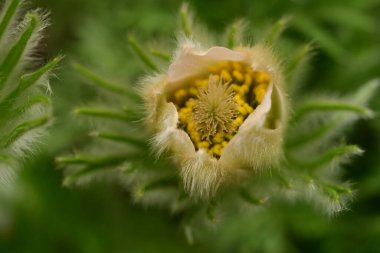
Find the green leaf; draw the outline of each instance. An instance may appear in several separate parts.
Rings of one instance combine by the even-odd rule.
[[[111,132],[94,132],[90,134],[95,137],[110,140],[120,142],[142,148],[144,149],[147,148],[146,145],[145,141],[142,140],[135,137],[128,136],[123,134]]]
[[[36,96],[26,99],[26,102],[21,105],[11,112],[12,115],[16,115],[18,116],[25,112],[35,105],[38,104],[50,105],[51,103],[50,97],[44,96]]]
[[[28,43],[36,29],[38,25],[39,17],[33,13],[27,14],[28,22],[23,31],[18,41],[13,46],[3,61],[0,66],[0,90],[2,89],[6,81],[10,76],[15,67],[19,63]]]
[[[165,52],[162,51],[154,48],[151,48],[150,51],[151,54],[157,57],[162,60],[167,61],[165,62],[170,62],[171,58],[171,55],[169,53]]]
[[[4,110],[9,110],[9,109],[12,105],[22,93],[24,91],[38,82],[39,79],[53,69],[58,63],[61,59],[61,57],[57,57],[45,65],[34,72],[32,73],[26,74],[21,77],[18,85],[0,104],[0,110],[3,114],[4,115],[5,114]]]
[[[312,40],[317,42],[317,45],[319,45],[332,57],[337,61],[340,62],[346,57],[343,56],[347,55],[346,51],[342,48],[339,42],[335,39],[333,35],[329,34],[326,30],[322,29],[319,25],[310,19],[302,16],[303,15],[297,15],[297,17],[293,19],[293,27],[294,27],[301,32],[306,35]]]
[[[21,1],[22,0],[12,0],[8,6],[7,4],[7,8],[3,14],[2,20],[0,22],[0,38],[1,40],[3,36],[11,21],[14,16]]]
[[[191,226],[189,225],[185,225],[184,228],[184,232],[186,240],[187,241],[189,245],[194,245],[194,239],[193,230]]]
[[[329,122],[325,124],[324,125],[312,130],[309,130],[308,133],[304,134],[297,134],[294,138],[289,140],[286,144],[286,147],[290,149],[299,148],[305,145],[321,138],[331,131],[331,130],[335,128],[337,124],[334,122]]]
[[[294,157],[287,157],[289,161],[298,167],[308,169],[315,169],[329,164],[335,160],[335,159],[342,158],[349,156],[358,155],[362,154],[364,152],[358,146],[354,145],[343,145],[345,146],[341,146],[333,148],[332,148],[321,155],[317,158],[313,160],[309,161],[302,160],[293,158]]]
[[[369,117],[373,116],[373,112],[369,109],[365,107],[347,102],[340,100],[327,99],[325,100],[312,100],[305,102],[298,107],[295,111],[293,121],[298,121],[306,116],[311,113],[318,112],[335,112],[344,111],[354,113],[359,115],[363,117]]]
[[[322,184],[324,187],[334,191],[339,194],[350,194],[352,193],[352,189],[348,187],[340,185],[323,183]]]
[[[380,85],[380,81],[378,79],[374,79],[361,86],[358,91],[355,92],[352,96],[353,101],[354,101],[359,104],[367,104],[377,93]]]
[[[334,211],[334,212],[341,211],[344,207],[344,198],[348,196],[348,197],[352,195],[352,189],[348,187],[343,185],[325,183],[316,181],[319,186],[323,191],[337,206]]]
[[[243,20],[239,20],[235,22],[228,28],[227,33],[227,47],[231,49],[232,49],[235,47],[238,40],[239,34],[240,34],[242,29],[243,29],[244,24]]]
[[[109,108],[105,108],[85,107],[79,107],[74,110],[74,113],[89,116],[95,117],[112,119],[116,120],[120,120],[130,122],[140,119],[134,115],[114,110],[115,109]]]
[[[256,205],[261,205],[265,203],[267,201],[264,199],[262,199],[255,196],[246,190],[241,190],[240,193],[240,197],[241,195],[242,199],[251,204]]]
[[[56,158],[56,162],[63,165],[83,165],[83,168],[65,177],[65,181],[64,184],[69,184],[73,182],[79,178],[83,176],[103,169],[112,168],[126,161],[140,159],[140,154],[126,154],[124,155],[119,155],[99,157],[87,156],[78,155],[69,157],[60,157]]]
[[[300,83],[301,77],[305,74],[308,63],[313,54],[314,48],[311,43],[308,43],[303,46],[296,51],[291,57],[286,66],[285,73],[285,74],[287,78],[287,84],[289,89],[293,91],[297,89],[299,87],[295,86]]]
[[[79,155],[74,156],[60,157],[56,158],[56,162],[62,164],[72,164],[79,165],[98,166],[107,166],[116,162],[124,161],[126,158],[127,160],[126,156],[112,156],[98,157]]]
[[[279,20],[269,29],[264,37],[264,42],[269,44],[271,45],[276,44],[281,35],[287,27],[291,19],[289,18],[291,17],[284,17]]]
[[[155,64],[141,47],[138,42],[137,42],[133,36],[129,35],[128,38],[128,42],[135,53],[146,66],[152,70],[156,72],[158,71],[158,67]]]
[[[44,125],[49,121],[49,116],[45,116],[40,118],[27,121],[22,123],[18,125],[9,133],[4,136],[0,141],[1,144],[3,148],[7,148],[19,138],[28,132]]]
[[[153,181],[149,183],[144,186],[144,191],[149,191],[158,189],[163,188],[171,187],[176,186],[178,185],[178,181],[177,177],[167,177],[169,178],[164,178],[157,180]]]
[[[47,74],[49,72],[61,61],[63,57],[62,56],[58,56],[40,68],[35,71],[31,73],[26,74],[21,77],[17,90],[18,94],[19,94],[27,89],[36,83],[42,76]]]
[[[186,37],[191,38],[193,34],[192,31],[192,20],[191,15],[189,12],[189,8],[188,4],[185,3],[181,6],[179,14],[180,20],[180,25],[183,32]]]
[[[116,94],[123,94],[136,101],[140,101],[140,99],[136,92],[132,91],[128,88],[122,85],[113,83],[106,80],[102,78],[93,72],[81,65],[76,63],[75,62],[72,66],[78,73],[95,85],[102,88],[115,93]]]
[[[345,6],[340,5],[338,6],[330,6],[327,8],[321,8],[316,11],[317,16],[338,26],[347,28],[353,28],[361,30],[369,33],[374,31],[374,20],[371,19],[370,16],[363,13],[359,10],[345,7]]]

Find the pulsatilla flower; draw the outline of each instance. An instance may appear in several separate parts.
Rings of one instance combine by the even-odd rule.
[[[243,47],[245,38],[245,21],[237,21],[227,28],[225,35],[210,38],[203,28],[195,25],[193,16],[185,3],[179,11],[180,31],[179,48],[173,53],[153,47],[148,51],[131,35],[127,38],[130,48],[146,67],[157,73],[142,80],[139,94],[131,87],[105,79],[83,66],[75,63],[74,68],[81,77],[98,88],[105,100],[94,105],[80,106],[75,109],[76,114],[94,121],[95,130],[90,135],[96,139],[84,150],[71,155],[58,157],[57,162],[65,167],[65,185],[82,185],[92,181],[106,178],[123,186],[132,193],[134,201],[147,205],[167,206],[172,212],[180,212],[186,232],[192,242],[191,226],[200,224],[203,217],[215,221],[220,213],[241,215],[241,211],[251,213],[247,205],[263,205],[268,200],[282,202],[287,199],[308,201],[329,214],[344,210],[354,191],[349,182],[341,182],[340,177],[341,166],[351,158],[363,152],[357,145],[345,145],[342,136],[343,130],[359,118],[368,118],[374,114],[366,105],[379,87],[378,81],[370,81],[355,92],[344,96],[319,95],[311,90],[306,94],[302,94],[303,89],[298,89],[314,51],[310,43],[296,47],[280,47],[282,31],[287,27],[289,18],[282,18],[267,29],[258,25],[259,41],[266,43]],[[281,69],[271,49],[267,45],[278,48],[286,59],[282,64],[286,72],[286,87],[293,100],[291,117],[288,122],[288,103]],[[142,98],[145,102],[144,112],[137,110]],[[145,154],[150,145],[157,158]],[[219,41],[227,47],[218,47],[210,41]],[[222,198],[217,198],[216,192],[229,192]],[[182,178],[183,185],[178,182],[176,171]],[[202,47],[196,40],[202,41],[209,46]],[[163,154],[171,159],[173,163],[168,163]],[[213,201],[198,202],[199,198]],[[184,189],[190,196],[183,196]]]
[[[240,180],[249,173],[253,174],[277,164],[281,158],[282,152],[283,131],[286,118],[286,99],[283,91],[281,71],[270,49],[260,45],[249,48],[244,47],[232,49],[221,47],[213,47],[207,50],[200,49],[188,41],[180,48],[170,66],[167,73],[148,80],[149,85],[144,88],[143,93],[146,103],[147,112],[146,123],[155,132],[152,144],[159,154],[167,150],[176,165],[178,165],[185,188],[191,195],[203,198],[212,197],[222,185],[227,185]]]

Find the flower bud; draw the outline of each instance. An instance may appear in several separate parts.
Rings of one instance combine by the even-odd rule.
[[[254,174],[261,170],[270,168],[278,163],[282,156],[282,147],[284,127],[287,116],[287,107],[286,98],[283,91],[281,71],[277,62],[270,49],[261,45],[231,49],[220,47],[213,47],[207,50],[203,50],[187,42],[178,51],[166,74],[147,79],[142,93],[145,99],[146,117],[146,123],[155,135],[151,143],[158,154],[167,151],[179,169],[185,188],[191,195],[203,198],[207,198],[213,196],[221,186],[225,186],[233,182],[239,182],[248,174]]]

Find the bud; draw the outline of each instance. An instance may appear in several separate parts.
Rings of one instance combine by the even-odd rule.
[[[146,124],[153,132],[152,146],[159,156],[163,151],[168,151],[169,155],[178,167],[186,189],[190,195],[205,198],[213,196],[219,188],[241,180],[249,174],[253,174],[277,164],[282,156],[282,147],[284,127],[286,121],[287,111],[286,98],[283,91],[281,70],[270,49],[262,45],[258,45],[251,48],[236,48],[232,50],[224,47],[213,47],[207,50],[203,50],[187,42],[181,46],[169,68],[167,73],[145,80],[145,86],[142,93],[145,99],[146,117]]]

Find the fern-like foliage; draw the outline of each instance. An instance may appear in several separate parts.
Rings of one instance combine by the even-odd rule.
[[[299,83],[314,52],[313,48],[309,43],[293,50],[280,53],[288,59],[283,63],[288,85],[287,90],[292,102],[292,117],[287,127],[286,140],[284,145],[285,159],[277,168],[269,169],[270,173],[263,173],[233,189],[229,189],[212,201],[205,203],[192,200],[184,192],[174,166],[164,158],[157,159],[150,154],[149,144],[150,136],[144,129],[140,107],[141,100],[136,89],[137,85],[120,84],[109,81],[96,73],[78,64],[74,64],[75,71],[101,91],[103,101],[93,105],[77,107],[74,112],[79,116],[89,118],[95,130],[91,134],[95,139],[86,149],[75,154],[57,158],[57,162],[62,165],[66,174],[65,181],[66,185],[79,185],[93,181],[106,179],[121,185],[130,191],[135,201],[143,204],[164,206],[173,212],[181,213],[183,228],[190,242],[193,240],[192,227],[200,221],[207,223],[218,220],[218,213],[237,215],[241,212],[255,212],[269,202],[288,200],[305,200],[331,215],[345,209],[354,192],[350,183],[341,180],[342,165],[363,152],[358,146],[345,144],[344,133],[357,119],[373,117],[373,112],[367,108],[367,103],[378,87],[378,81],[371,81],[361,86],[359,90],[350,92],[342,96],[332,95],[303,94],[293,86]],[[247,40],[244,35],[246,25],[241,20],[233,24],[227,29],[224,37],[213,39],[207,37],[209,33],[196,28],[187,6],[180,9],[179,15],[181,34],[209,46],[218,45],[232,48],[236,45],[244,45]],[[167,68],[173,55],[154,49],[148,52],[133,36],[129,36],[128,41],[132,49],[151,72]],[[281,35],[285,28],[290,25],[288,17],[278,21],[261,36],[259,41],[277,48],[282,43]]]
[[[51,121],[52,115],[51,103],[49,95],[49,73],[59,61],[61,58],[56,58],[49,62],[41,66],[41,61],[38,57],[38,47],[43,37],[44,31],[48,24],[47,13],[38,9],[30,11],[25,14],[22,0],[12,0],[3,2],[0,17],[0,190],[9,187],[20,164],[25,157],[33,152],[36,143]]]

